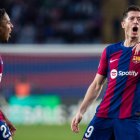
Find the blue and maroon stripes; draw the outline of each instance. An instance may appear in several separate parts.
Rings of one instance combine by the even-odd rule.
[[[111,101],[111,104],[114,104],[114,107],[113,105],[110,107],[108,115],[114,117],[120,117],[120,113],[122,101],[123,93],[126,87],[126,83],[128,79],[128,76],[117,76],[116,79],[116,85],[114,87],[114,95]],[[118,70],[117,68],[118,73],[120,71],[129,71],[129,68],[131,55],[132,51],[131,53],[131,48],[127,50],[124,49],[122,50],[118,64]]]
[[[132,105],[132,112],[130,112],[134,115],[137,113],[135,112],[140,112],[140,99],[139,101],[140,97],[140,76],[139,78],[136,85],[135,94],[134,92],[134,97]]]
[[[112,45],[106,48],[106,54],[102,57],[106,56],[107,60],[101,58],[102,62],[100,63],[107,63],[108,61],[108,65],[105,67],[100,66],[100,69],[101,69],[105,71],[104,69],[107,69],[108,71],[107,75],[108,81],[107,87],[105,92],[104,95],[103,99],[98,107],[96,115],[99,117],[108,118],[127,118],[133,116],[136,112],[140,112],[140,63],[135,63],[132,61],[134,56],[134,52],[132,48],[133,47],[126,47],[119,43],[119,44]],[[100,70],[98,74],[104,75],[104,73],[105,72],[101,73],[101,70]]]
[[[133,110],[133,106],[134,102],[139,102],[137,101],[136,100],[139,100],[139,98],[136,99],[136,97],[139,97],[140,97],[140,95],[139,96],[137,96],[138,92],[136,95],[136,89],[138,85],[139,79],[139,77],[132,76],[128,75],[127,77],[127,81],[126,82],[124,91],[122,95],[121,103],[120,107],[119,118],[123,118],[130,117],[133,113],[132,114]],[[132,62],[133,56],[131,51],[130,61],[129,59],[128,62],[129,60],[128,71],[133,71],[134,69],[135,66],[135,70],[139,71],[140,67],[140,64],[136,64]],[[140,93],[140,92],[139,90],[139,95]],[[135,109],[134,113],[136,111]],[[135,100],[133,99],[135,98]]]
[[[101,57],[98,68],[98,74],[102,75],[107,76],[108,62],[107,56],[107,52],[105,48],[104,50]]]
[[[110,72],[110,70],[114,69],[118,70],[118,68],[120,57],[122,53],[122,51],[117,51],[119,52],[115,52],[110,56],[112,56],[111,59],[113,60],[117,59],[119,60],[112,62],[114,63],[110,63],[110,60],[107,59],[106,61],[107,61],[109,67],[105,68],[106,67],[102,67],[102,69],[108,69],[108,83],[106,91],[105,91],[103,99],[98,109],[97,114],[98,117],[102,117],[107,118],[109,114],[108,114],[110,109],[111,103],[114,96],[114,92],[116,84],[116,79],[111,79]]]

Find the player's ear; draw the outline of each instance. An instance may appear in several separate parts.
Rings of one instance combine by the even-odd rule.
[[[122,28],[124,29],[125,27],[125,22],[123,20],[121,23]]]

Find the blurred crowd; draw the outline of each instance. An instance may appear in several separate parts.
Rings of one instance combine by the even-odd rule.
[[[119,41],[122,37],[120,23],[122,13],[127,6],[131,4],[140,4],[138,0],[123,0],[125,1],[119,0],[116,1],[112,0],[108,0],[107,2],[102,0],[27,0],[0,0],[0,8],[5,8],[8,12],[15,27],[11,38],[10,43],[27,44],[82,44],[105,43],[109,43]]]
[[[30,1],[22,0],[6,0],[0,2],[0,8],[4,7],[8,12],[15,27],[13,33],[10,44],[11,43],[22,43],[26,44],[26,43],[30,44],[39,43],[60,44],[67,43],[100,43],[101,41],[101,35],[102,17],[100,9],[101,4],[101,0],[39,0],[28,0]]]

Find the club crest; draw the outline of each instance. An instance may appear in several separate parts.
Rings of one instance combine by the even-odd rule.
[[[133,63],[137,63],[135,64],[140,63],[140,56],[136,56],[134,55],[132,59]]]

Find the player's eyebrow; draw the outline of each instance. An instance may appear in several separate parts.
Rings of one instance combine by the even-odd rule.
[[[129,18],[135,18],[140,19],[140,16],[131,16],[127,18],[131,19]]]

